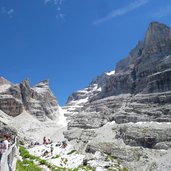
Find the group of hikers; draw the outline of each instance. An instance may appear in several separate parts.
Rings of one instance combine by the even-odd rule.
[[[14,139],[12,136],[8,135],[4,135],[0,141],[0,161],[4,152],[5,153],[11,145],[13,143]]]
[[[54,144],[56,147],[65,148],[67,147],[67,142],[64,140],[60,142],[59,140],[55,145],[53,142],[50,138],[46,139],[46,137],[43,137],[43,144],[46,145],[50,145],[50,151],[47,150],[43,151],[42,157],[43,155],[43,157],[48,155],[50,152],[52,157],[53,154],[54,148]],[[29,146],[30,147],[32,147],[36,145],[40,145],[40,142],[38,141],[33,142],[33,140]]]
[[[52,157],[54,149],[54,144],[56,147],[65,148],[67,147],[67,143],[66,140],[60,141],[62,142],[58,141],[55,145],[53,142],[50,138],[48,139],[47,140],[45,136],[43,139],[43,144],[46,145],[50,145],[50,150],[45,149],[41,152],[44,152],[42,153],[42,157],[49,157],[51,155]],[[5,153],[14,142],[15,141],[15,137],[7,135],[4,135],[0,140],[0,162],[3,154],[4,153]],[[30,147],[32,147],[36,145],[40,145],[39,141],[35,141],[34,143],[33,140],[29,146]],[[83,165],[85,166],[87,165],[87,161],[85,158],[83,161]]]

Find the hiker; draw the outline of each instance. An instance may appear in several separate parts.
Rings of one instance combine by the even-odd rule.
[[[47,144],[46,137],[44,137],[43,140],[43,144]]]
[[[5,151],[7,151],[8,147],[9,149],[10,144],[9,139],[10,141],[10,137],[7,135],[4,136],[4,141],[3,142]]]
[[[5,135],[4,134],[3,140],[0,144],[0,160],[2,158],[2,154],[6,152],[8,149],[10,145],[9,141],[7,140],[9,140],[9,136]]]
[[[50,149],[51,151],[51,157],[53,154],[54,148],[52,143]]]
[[[33,141],[31,141],[31,142],[28,146],[28,148],[32,148],[34,145]]]
[[[0,159],[1,161],[3,150],[3,141],[1,141],[0,144]]]
[[[59,140],[56,145],[56,147],[57,147],[61,146],[61,142]]]
[[[42,155],[42,157],[46,156],[49,152],[46,150],[45,151]]]
[[[66,141],[64,141],[66,140],[62,141],[62,145],[61,148],[65,148],[67,145]]]
[[[40,145],[40,143],[41,142],[37,141],[37,145]]]
[[[48,144],[51,144],[51,141],[49,137],[48,142]]]
[[[83,159],[83,166],[87,166],[87,159]]]

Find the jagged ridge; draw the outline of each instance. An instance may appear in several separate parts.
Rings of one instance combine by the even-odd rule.
[[[80,96],[79,92],[73,93],[75,94],[64,107],[65,110],[70,112],[70,121],[68,124],[68,129],[65,133],[65,137],[69,139],[72,143],[79,144],[78,150],[85,151],[88,153],[92,153],[99,151],[106,153],[122,161],[122,164],[130,170],[150,171],[154,166],[154,170],[168,170],[171,165],[171,160],[167,158],[171,155],[171,141],[170,137],[171,113],[171,32],[170,28],[163,24],[156,22],[152,22],[149,26],[144,40],[138,42],[137,46],[129,53],[128,57],[117,63],[115,73],[104,79],[103,74],[94,81],[97,84],[96,87],[100,87],[102,90],[90,96],[87,92],[83,97],[88,99],[86,102],[73,108],[73,105],[78,104],[80,100]],[[166,149],[165,153],[156,149]],[[149,150],[150,147],[154,150]]]
[[[2,77],[0,79],[0,110],[9,115],[14,117],[21,114],[24,110],[28,111],[31,114],[37,117],[40,121],[44,121],[48,118],[53,119],[58,115],[58,104],[57,100],[51,91],[49,87],[49,84],[47,80],[43,81],[36,85],[31,88],[29,82],[29,80],[25,80],[23,81],[19,84],[13,84],[7,80]]]

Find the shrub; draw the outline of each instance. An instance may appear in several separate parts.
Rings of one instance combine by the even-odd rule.
[[[47,163],[47,161],[45,160],[40,160],[39,163],[41,165],[46,165]]]
[[[66,154],[69,155],[77,151],[75,150],[72,150]]]
[[[53,156],[52,159],[59,158],[61,156],[59,155],[55,155],[57,156]]]

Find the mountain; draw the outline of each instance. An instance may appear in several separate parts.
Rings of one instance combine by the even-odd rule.
[[[33,87],[30,87],[29,80],[25,80],[23,81],[19,84],[13,84],[4,78],[0,76],[0,110],[9,115],[15,117],[19,115],[24,111],[26,111],[31,114],[35,116],[38,120],[43,121],[44,121],[48,118],[52,120],[56,118],[59,112],[58,111],[58,103],[55,97],[52,93],[49,87],[49,84],[47,80],[41,82]]]
[[[63,106],[63,110],[65,111],[65,114],[68,118],[71,117],[72,114],[79,112],[82,107],[93,98],[97,96],[102,90],[105,86],[106,84],[109,80],[112,75],[114,75],[115,71],[110,71],[105,73],[100,76],[96,76],[98,77],[94,79],[87,88],[80,90],[74,93],[70,96],[68,98],[67,102],[65,106]]]
[[[36,141],[34,140],[40,141],[44,136],[51,137],[60,137],[60,139],[63,139],[62,130],[65,130],[67,124],[65,118],[56,98],[53,94],[49,87],[49,84],[47,80],[45,80],[32,87],[29,85],[29,80],[25,80],[18,84],[14,84],[2,77],[0,77],[0,134],[3,135],[4,133],[13,134],[17,134],[21,139],[25,139],[27,141],[31,141],[29,140]],[[61,132],[60,135],[55,133],[57,132]]]
[[[79,151],[89,153],[95,153],[96,151],[100,151],[109,155],[118,160],[126,167],[130,170],[137,170],[142,171],[147,170],[168,170],[171,166],[171,160],[169,159],[171,156],[171,116],[171,29],[166,25],[156,22],[152,22],[149,26],[143,41],[139,41],[135,48],[130,52],[128,56],[117,63],[115,71],[104,73],[93,80],[88,87],[74,93],[69,97],[67,102],[63,109],[69,121],[67,131],[64,133],[66,138],[72,143],[76,145]]]

